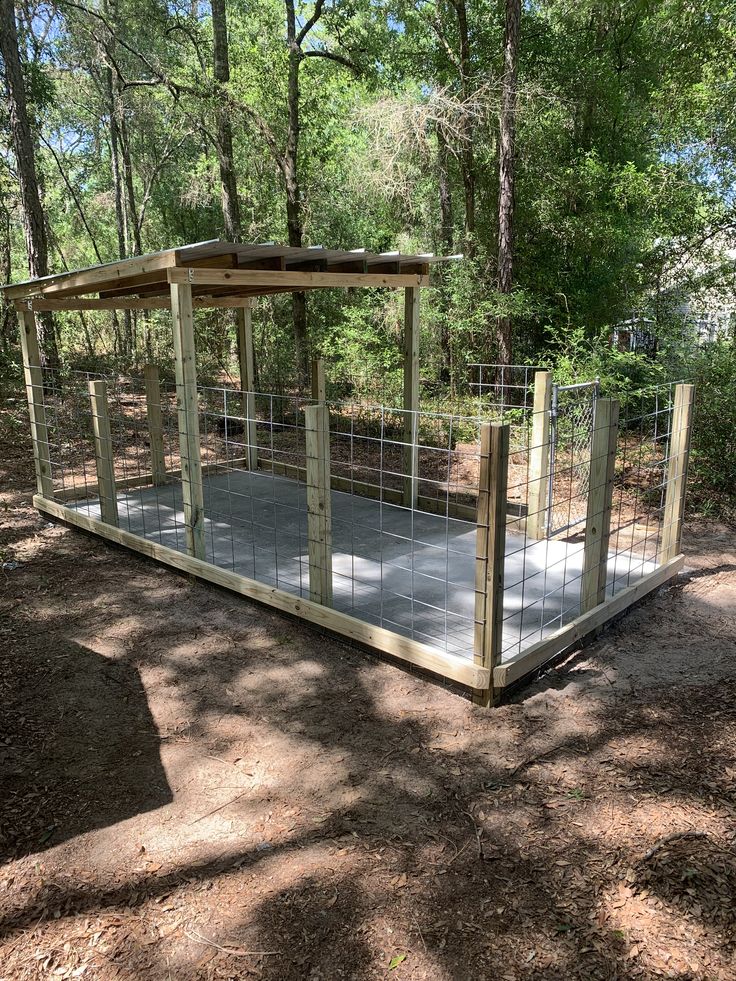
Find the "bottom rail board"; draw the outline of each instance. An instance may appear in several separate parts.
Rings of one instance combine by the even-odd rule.
[[[489,686],[490,670],[476,666],[473,662],[442,651],[306,599],[226,570],[82,514],[57,502],[35,495],[33,499],[34,507],[48,515],[127,547],[149,557],[266,605],[297,617],[432,673],[470,688],[483,689]]]
[[[494,686],[507,687],[565,651],[588,634],[604,625],[619,614],[676,575],[684,565],[684,556],[680,554],[634,584],[618,592],[610,599],[577,618],[572,622],[506,662],[494,668]]]

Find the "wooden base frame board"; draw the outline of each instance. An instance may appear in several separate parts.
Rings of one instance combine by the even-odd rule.
[[[472,660],[461,658],[395,633],[384,628],[372,625],[309,600],[233,573],[82,514],[57,502],[49,500],[37,494],[33,499],[34,506],[41,512],[138,552],[172,567],[304,620],[426,671],[470,688],[487,688],[490,680],[490,670],[475,665]]]
[[[603,626],[679,573],[684,564],[684,555],[680,554],[630,586],[617,593],[610,599],[577,618],[569,624],[508,660],[494,669],[494,686],[499,687],[508,687],[548,662],[569,650],[584,637]]]

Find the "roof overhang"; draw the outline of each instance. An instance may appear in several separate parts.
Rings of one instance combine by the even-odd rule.
[[[251,245],[214,240],[2,287],[8,300],[37,309],[110,309],[126,307],[152,308],[169,306],[171,283],[190,283],[196,306],[233,306],[246,304],[250,298],[269,294],[325,288],[372,287],[396,288],[428,286],[430,265],[460,256],[440,258],[431,254],[371,253],[361,249],[350,251],[326,249],[320,246],[297,248],[270,243]]]

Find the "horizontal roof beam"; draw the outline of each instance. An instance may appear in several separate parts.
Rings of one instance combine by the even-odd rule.
[[[190,268],[171,268],[166,271],[169,283],[189,283],[194,286],[201,285],[241,287],[288,288],[297,291],[301,289],[321,287],[326,288],[374,287],[393,288],[429,286],[429,276],[420,274],[307,272],[256,270],[225,270]]]
[[[38,312],[101,310],[120,310],[133,309],[144,310],[171,309],[171,298],[166,296],[140,297],[120,296],[118,297],[96,298],[68,297],[59,299],[35,298],[14,301],[15,308],[21,310],[32,310]],[[193,300],[193,307],[200,309],[246,308],[252,305],[252,298],[245,296],[224,296],[220,297],[204,296],[195,296]]]

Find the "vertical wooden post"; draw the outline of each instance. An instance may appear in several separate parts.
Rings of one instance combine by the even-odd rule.
[[[527,507],[527,534],[530,538],[541,539],[546,538],[549,519],[548,509],[549,501],[550,418],[552,387],[552,373],[548,371],[537,371],[534,376],[534,396],[532,429],[529,464],[529,485]]]
[[[35,315],[31,309],[18,309],[19,330],[23,362],[24,375],[31,427],[35,471],[38,493],[46,499],[52,500],[54,496],[48,432],[44,402],[43,379],[37,333]]]
[[[669,456],[661,544],[660,560],[663,564],[680,554],[685,503],[694,400],[695,385],[690,384],[678,384],[675,388],[675,393],[669,447]]]
[[[118,513],[114,467],[114,455],[110,427],[107,393],[107,383],[102,380],[92,380],[87,383],[90,397],[95,447],[95,455],[101,516],[101,520],[113,526],[118,526]]]
[[[325,405],[312,405],[305,408],[308,541],[310,600],[326,606],[332,606],[332,554],[329,425],[329,408]]]
[[[493,684],[493,669],[499,663],[502,651],[504,572],[506,529],[509,441],[510,428],[508,424],[494,423],[483,423],[481,427],[481,451],[477,523],[475,603],[474,660],[476,665],[490,669],[489,689],[474,690],[473,703],[486,707],[498,701],[498,691]]]
[[[419,374],[419,303],[420,291],[418,287],[406,287],[405,293],[404,336],[404,417],[403,438],[404,442],[403,465],[403,506],[414,508],[417,504],[419,483],[418,476],[419,465],[418,446]]]
[[[247,446],[246,451],[246,462],[248,469],[257,470],[257,433],[255,403],[255,370],[252,323],[251,301],[247,300],[243,307],[237,308],[238,347],[241,389],[244,394],[244,408],[246,419],[245,429]]]
[[[191,285],[187,283],[171,283],[171,296],[178,414],[182,491],[188,554],[205,561],[204,515],[198,408],[197,375],[195,352]]]
[[[592,437],[590,469],[581,588],[581,615],[605,601],[608,563],[608,554],[618,432],[619,405],[616,400],[598,399],[595,404],[595,417]]]
[[[311,365],[311,389],[312,399],[320,404],[324,404],[326,400],[326,382],[323,358],[313,359]]]
[[[158,368],[153,364],[147,364],[143,367],[146,399],[147,419],[151,456],[152,484],[157,485],[165,484],[167,480],[163,434],[160,384]]]

